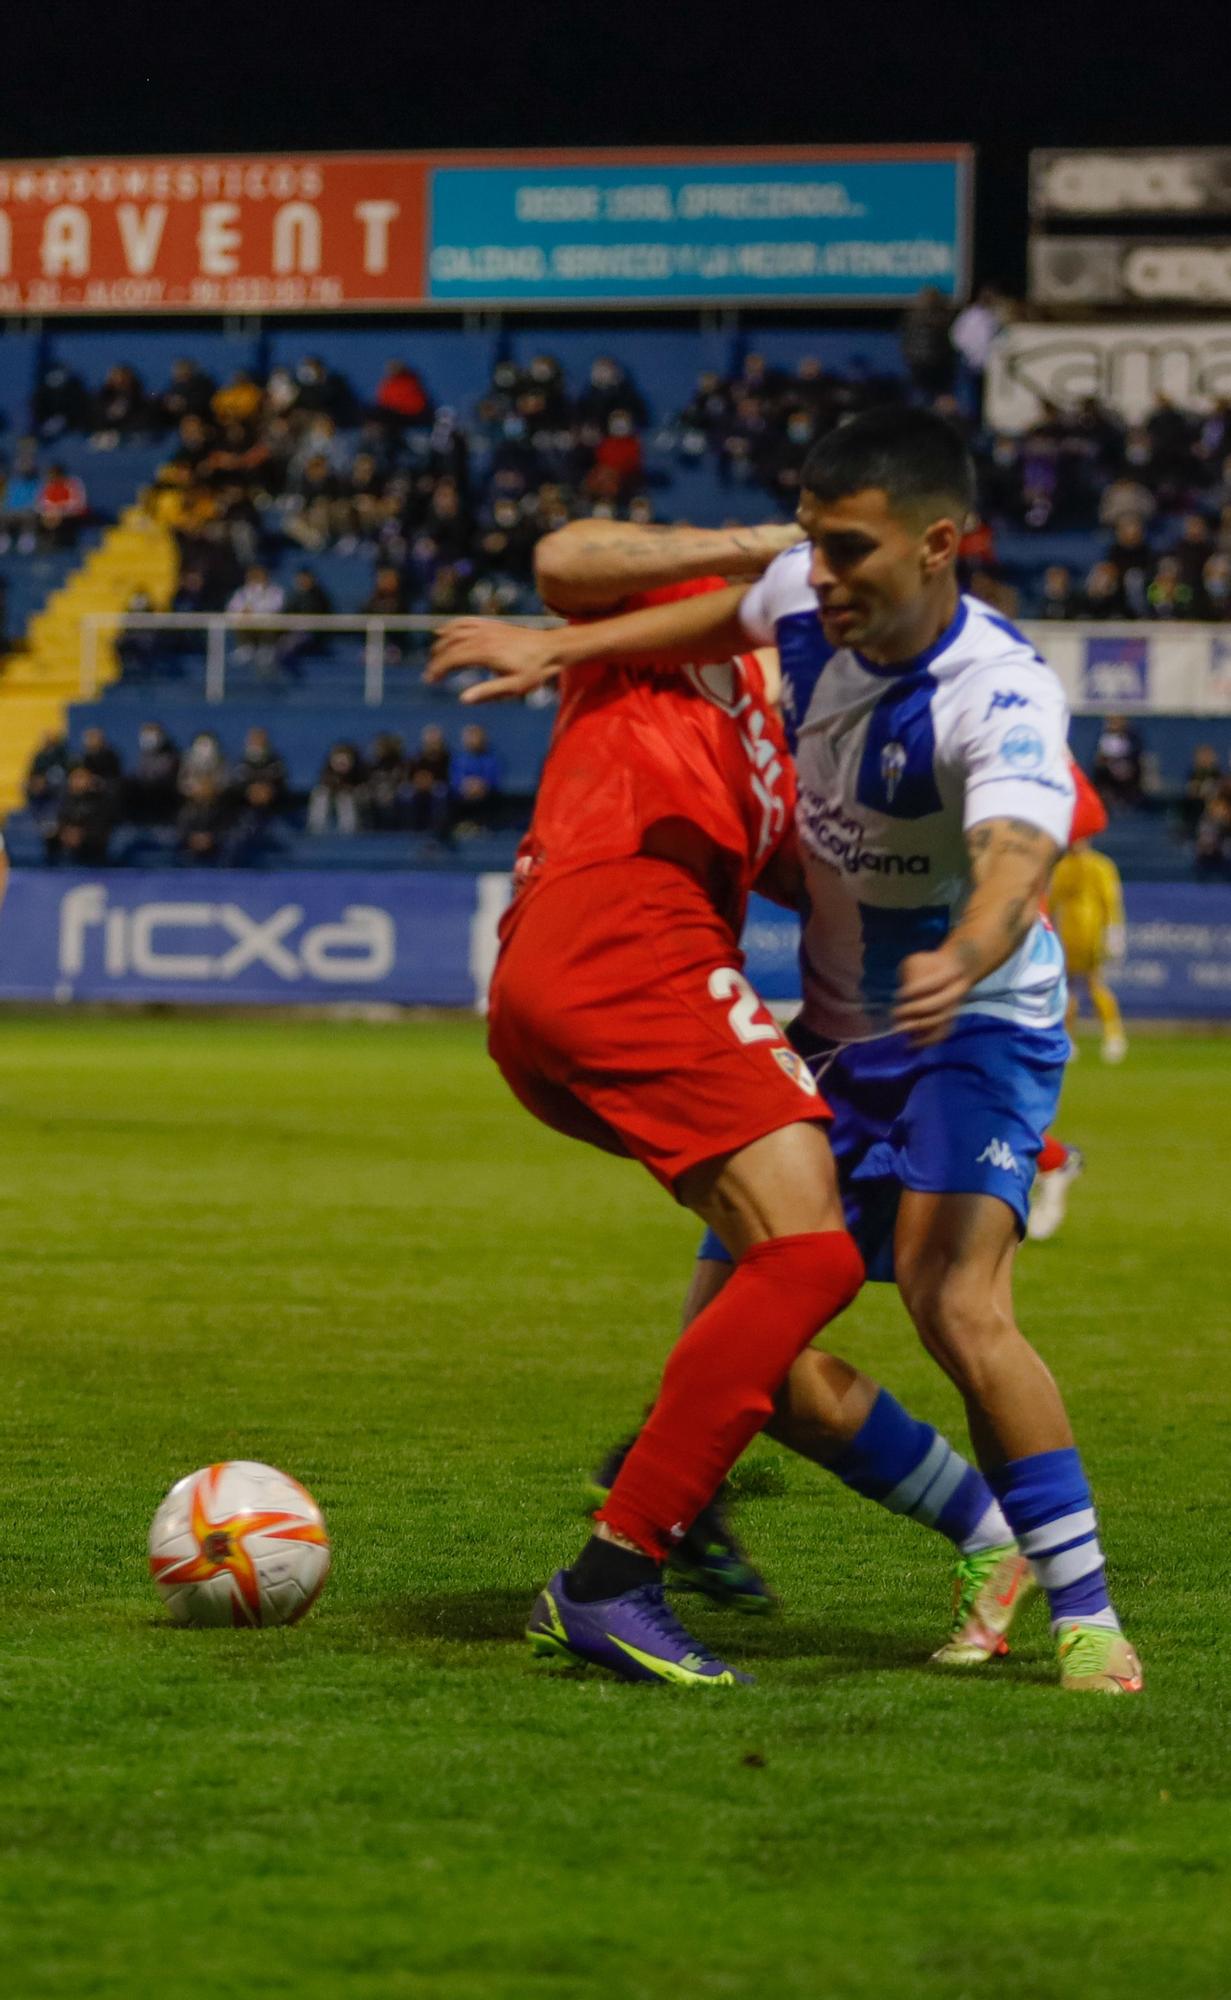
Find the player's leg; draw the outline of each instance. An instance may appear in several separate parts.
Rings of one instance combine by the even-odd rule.
[[[699,1646],[665,1607],[661,1590],[662,1565],[772,1410],[774,1396],[800,1351],[855,1296],[863,1277],[862,1260],[846,1229],[831,1156],[820,1125],[796,1121],[768,1133],[732,1154],[698,1165],[679,1176],[678,1196],[722,1234],[736,1261],[730,1280],[689,1326],[668,1359],[656,1404],[616,1476],[591,1538],[572,1569],[553,1578],[532,1613],[530,1635],[537,1648],[597,1662],[633,1678],[729,1684],[738,1677]]]
[[[956,1549],[955,1629],[945,1658],[949,1664],[975,1665],[1007,1650],[1006,1632],[1031,1587],[1028,1566],[1017,1551],[1004,1516],[984,1477],[932,1425],[914,1418],[888,1391],[835,1355],[809,1347],[795,1362],[765,1426],[766,1435],[840,1479],[852,1491],[945,1537]],[[720,1498],[704,1509],[671,1560],[668,1577],[743,1611],[770,1609],[773,1598],[728,1525]],[[733,1270],[719,1241],[708,1236],[685,1297],[684,1326],[714,1298]],[[628,1440],[609,1455],[595,1481],[603,1499],[633,1440]]]
[[[1104,1061],[1114,1065],[1124,1060],[1128,1047],[1121,1014],[1115,994],[1103,977],[1101,967],[1095,966],[1087,976],[1087,985],[1092,1005],[1099,1020],[1102,1036],[1101,1054]]]
[[[687,1634],[663,1602],[662,1564],[770,1412],[774,1394],[800,1350],[856,1294],[863,1264],[845,1226],[823,1122],[828,1114],[811,1077],[740,972],[737,947],[695,878],[668,862],[642,857],[579,884],[539,888],[514,930],[496,977],[492,1047],[525,1102],[535,1102],[529,1075],[545,1072],[676,1195],[722,1231],[738,1269],[677,1344],[647,1424],[620,1467],[589,1543],[576,1564],[554,1576],[533,1610],[528,1633],[536,1651],[595,1661],[631,1678],[714,1684],[737,1678]]]
[[[895,1246],[898,1285],[923,1342],[963,1395],[977,1455],[1016,1539],[1048,1597],[1065,1686],[1081,1691],[1136,1692],[1141,1686],[1140,1665],[1120,1630],[1108,1592],[1092,1499],[1059,1390],[1047,1367],[1017,1326],[1012,1297],[1012,1268],[1018,1240],[1018,1217],[1007,1203],[990,1194],[936,1193],[907,1189],[902,1194]]]

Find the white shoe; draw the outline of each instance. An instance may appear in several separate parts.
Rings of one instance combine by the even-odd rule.
[[[1128,1042],[1123,1032],[1110,1032],[1104,1037],[1101,1047],[1101,1055],[1103,1062],[1112,1065],[1118,1065],[1124,1061],[1128,1052]]]
[[[1077,1148],[1070,1148],[1065,1163],[1051,1171],[1037,1176],[1026,1231],[1030,1241],[1046,1241],[1056,1233],[1064,1220],[1070,1187],[1084,1170],[1084,1156]]]

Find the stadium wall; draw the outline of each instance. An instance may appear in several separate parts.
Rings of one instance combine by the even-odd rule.
[[[510,895],[507,875],[406,874],[98,871],[69,874],[15,869],[0,921],[0,1000],[14,1002],[104,1002],[251,1005],[374,1003],[455,1007],[482,1006],[495,955],[497,923]],[[1127,884],[1128,951],[1112,978],[1127,1015],[1199,1020],[1231,1017],[1231,886],[1178,883]],[[744,936],[750,978],[768,1000],[789,1002],[797,997],[796,924],[780,910],[757,899]]]

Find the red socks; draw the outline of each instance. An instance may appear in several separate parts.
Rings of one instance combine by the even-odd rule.
[[[659,1560],[665,1559],[770,1415],[775,1394],[801,1351],[857,1295],[864,1278],[863,1259],[847,1231],[782,1236],[754,1246],[741,1258],[724,1289],[684,1332],[668,1359],[658,1399],[596,1518]]]
[[[1069,1150],[1064,1144],[1049,1135],[1044,1141],[1037,1160],[1037,1172],[1042,1173],[1052,1172],[1063,1166],[1069,1157]]]

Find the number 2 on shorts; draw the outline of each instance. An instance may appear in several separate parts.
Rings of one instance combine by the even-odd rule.
[[[728,1022],[737,1039],[745,1046],[782,1039],[776,1023],[767,1018],[764,1003],[745,977],[735,967],[721,966],[714,969],[709,976],[708,989],[710,996],[719,1003],[734,1000],[728,1014]]]

